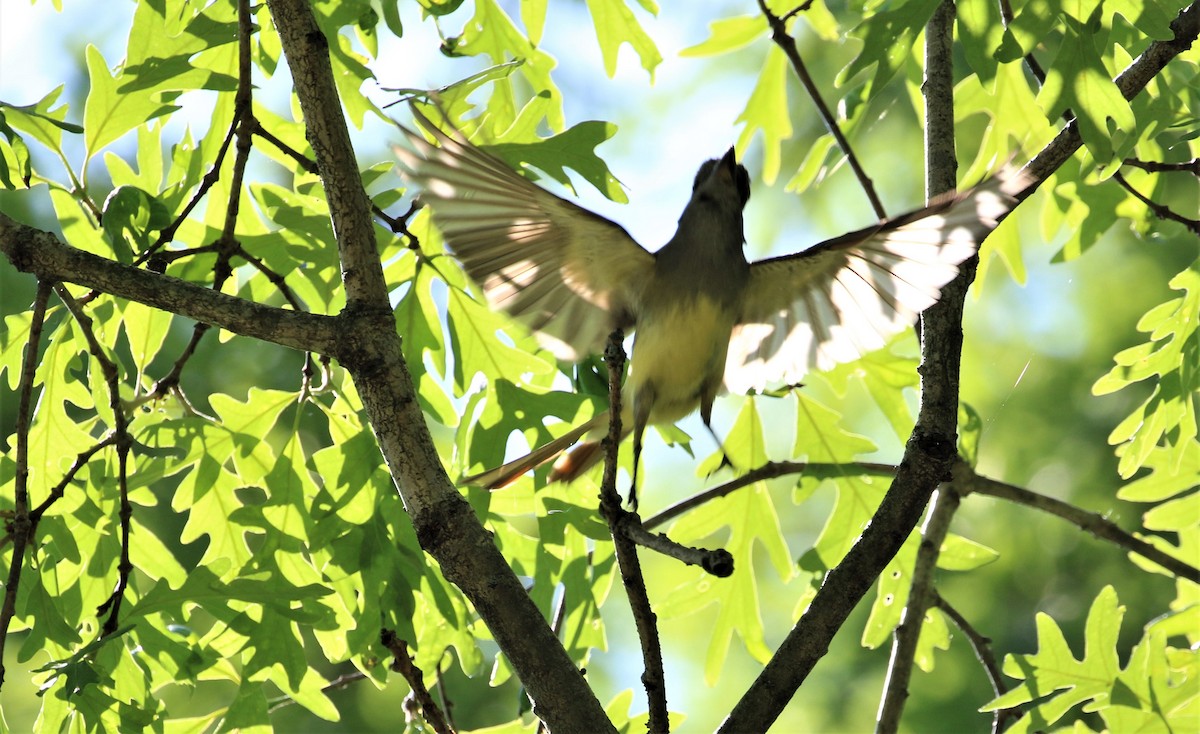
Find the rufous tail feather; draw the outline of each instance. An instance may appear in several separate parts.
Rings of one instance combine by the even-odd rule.
[[[491,490],[500,489],[510,484],[526,473],[549,461],[554,459],[577,442],[582,437],[589,432],[608,423],[608,412],[604,411],[583,424],[537,448],[525,455],[498,467],[470,476],[461,478],[458,484],[478,486]],[[555,469],[551,474],[550,481],[560,481],[565,478],[557,475],[557,463]],[[565,479],[574,479],[578,472]],[[586,467],[595,464],[594,459]],[[580,449],[586,448],[589,444],[585,444]]]

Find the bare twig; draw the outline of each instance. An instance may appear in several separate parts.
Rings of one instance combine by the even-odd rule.
[[[381,634],[382,644],[391,651],[393,658],[390,669],[401,674],[408,683],[420,711],[426,722],[439,734],[452,734],[453,730],[447,722],[441,710],[424,684],[422,671],[415,664],[408,651],[407,643],[398,637],[394,631],[385,628]]]
[[[16,441],[16,453],[14,509],[9,533],[13,539],[13,550],[0,613],[0,687],[3,686],[5,675],[4,654],[8,631],[14,614],[26,547],[31,539],[33,527],[30,519],[28,487],[29,469],[29,432],[32,419],[34,381],[39,361],[38,357],[47,304],[52,285],[49,281],[40,281],[34,303],[29,334],[26,343],[18,389],[18,407],[15,425]]]
[[[386,223],[390,231],[396,234],[401,234],[409,239],[409,248],[414,250],[419,249],[419,240],[407,228],[407,222],[421,206],[414,200],[407,211],[398,217],[394,217],[388,214],[372,201],[372,212],[380,219]],[[315,162],[280,139],[264,127],[256,119],[254,132],[293,160],[305,171],[315,175],[320,173]]]
[[[622,432],[621,419],[621,380],[624,371],[625,355],[622,345],[624,336],[622,329],[615,329],[610,336],[605,351],[605,360],[608,366],[610,415],[609,432],[603,443],[606,454],[600,493],[600,510],[612,534],[618,566],[642,647],[644,670],[641,678],[647,694],[649,713],[647,729],[652,734],[669,732],[669,723],[661,645],[656,625],[656,617],[650,603],[635,544],[625,530],[626,525],[637,522],[635,517],[622,508],[620,496],[616,489],[617,457]],[[631,504],[636,494],[636,475],[630,490]]]
[[[1134,188],[1119,171],[1114,173],[1112,178],[1132,195],[1148,207],[1160,219],[1175,221],[1180,223],[1195,234],[1200,235],[1200,219],[1187,218],[1175,212],[1165,205],[1157,203]]]
[[[120,542],[121,551],[117,569],[118,576],[113,593],[97,608],[97,614],[108,614],[102,626],[101,634],[106,637],[118,633],[120,609],[133,567],[130,557],[130,532],[132,509],[128,496],[128,456],[133,443],[128,430],[128,419],[121,401],[119,375],[116,363],[108,355],[94,333],[93,322],[82,306],[62,284],[54,289],[79,326],[87,344],[93,362],[98,365],[105,382],[109,399],[109,410],[113,413],[112,442],[117,451],[118,469]]]
[[[1137,158],[1127,158],[1122,162],[1126,165],[1150,172],[1185,172],[1200,177],[1200,158],[1196,158],[1190,161],[1182,162],[1145,161]]]
[[[326,693],[348,687],[356,682],[367,679],[366,674],[361,671],[354,671],[354,672],[341,675],[322,687],[321,692]],[[295,699],[289,696],[281,696],[274,699],[268,700],[268,713],[273,713],[283,708],[298,703]]]
[[[795,40],[787,31],[787,19],[801,10],[804,6],[782,17],[775,15],[768,6],[766,0],[758,0],[759,7],[771,28],[773,42],[787,55],[798,77],[813,101],[826,127],[846,156],[848,162],[864,191],[875,213],[880,220],[884,220],[888,217],[870,178],[860,164],[849,143],[837,124],[837,119],[824,101],[799,53]]]
[[[922,538],[914,566],[908,601],[900,624],[895,631],[889,664],[875,731],[888,734],[898,731],[903,709],[909,695],[909,683],[921,633],[927,610],[937,595],[933,580],[938,558],[952,519],[959,506],[960,498],[951,486],[945,485],[935,493],[927,521],[922,529]]]
[[[991,649],[991,640],[981,635],[950,603],[934,591],[932,605],[948,616],[951,620],[965,635],[976,657],[984,668],[995,697],[1003,695],[1006,691],[1000,667]],[[992,734],[1000,734],[1007,719],[1019,717],[1020,713],[1018,707],[1007,709],[1000,709],[994,712],[993,717]]]
[[[726,496],[742,488],[761,481],[788,475],[804,473],[818,478],[834,478],[856,475],[893,476],[896,470],[895,465],[864,462],[840,463],[818,463],[781,461],[767,463],[722,485],[702,491],[659,512],[641,523],[647,528],[655,528],[672,520],[688,511],[715,499]]]
[[[728,577],[734,572],[734,560],[731,554],[725,549],[714,550],[685,546],[672,540],[665,535],[648,531],[633,513],[625,513],[618,530],[634,543],[680,561],[688,565],[694,565],[717,577]]]
[[[1164,552],[1153,545],[1125,531],[1101,515],[1083,510],[1069,503],[1009,484],[978,475],[964,462],[959,462],[954,469],[954,482],[960,492],[965,495],[969,492],[1003,499],[1049,513],[1067,521],[1103,540],[1109,541],[1130,552],[1135,553],[1164,568],[1179,577],[1200,584],[1200,569]]]
[[[98,442],[86,450],[78,454],[71,467],[37,507],[30,512],[31,532],[35,532],[40,519],[51,506],[65,495],[66,488],[73,481],[76,474],[101,450],[116,443],[116,433],[111,431]]]

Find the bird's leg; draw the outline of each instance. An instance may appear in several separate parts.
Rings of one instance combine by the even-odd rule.
[[[703,424],[713,438],[721,454],[722,458],[720,465],[709,474],[710,476],[720,470],[728,467],[736,472],[736,468],[730,460],[721,439],[716,433],[711,424],[712,400],[702,401],[700,412]]]
[[[634,397],[633,456],[633,467],[631,483],[628,498],[628,502],[632,510],[636,512],[638,503],[637,492],[640,458],[644,431],[649,419],[650,411],[654,398],[654,391],[648,386],[642,386]]]

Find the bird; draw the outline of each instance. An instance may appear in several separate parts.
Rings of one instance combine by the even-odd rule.
[[[402,179],[415,188],[448,246],[493,307],[526,324],[553,355],[570,363],[601,351],[608,335],[616,329],[634,333],[628,380],[623,388],[622,439],[633,433],[633,481],[629,499],[636,507],[637,468],[647,425],[673,423],[697,410],[710,433],[713,402],[723,388],[735,393],[762,390],[770,384],[797,384],[809,370],[825,370],[876,350],[938,300],[941,289],[1015,203],[1013,177],[1002,172],[974,188],[934,197],[926,206],[822,242],[797,253],[751,262],[746,259],[743,212],[750,195],[750,177],[732,147],[722,157],[701,163],[673,237],[654,253],[638,243],[618,224],[539,187],[503,161],[474,144],[458,129],[442,130],[414,107],[414,119],[430,138],[397,123],[408,143],[393,146]],[[572,481],[601,459],[599,437],[609,424],[607,410],[563,435],[502,466],[460,479],[459,483],[497,489],[557,456],[548,481]],[[597,437],[563,453],[588,434]]]

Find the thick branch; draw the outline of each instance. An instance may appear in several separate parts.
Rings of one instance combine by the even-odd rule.
[[[307,139],[314,152],[329,207],[340,258],[348,308],[352,310],[359,306],[373,307],[387,303],[387,290],[375,245],[375,238],[370,201],[363,186],[333,76],[328,40],[318,26],[308,4],[290,0],[267,2],[282,43],[304,119]]]
[[[974,268],[967,266],[963,274],[944,289],[940,302],[922,314],[921,408],[918,420],[892,485],[871,522],[843,560],[827,577],[808,609],[723,724],[720,731],[765,731],[776,719],[816,663],[827,651],[830,640],[920,519],[924,507],[937,484],[948,476],[955,454],[962,305]],[[1153,42],[1116,81],[1127,99],[1138,93],[1172,58],[1190,47],[1200,32],[1200,3],[1193,3],[1171,24],[1176,36],[1172,40]],[[1077,151],[1081,141],[1073,122],[1029,163],[1026,172],[1036,181],[1022,195],[1026,195]]]
[[[233,332],[299,350],[335,353],[341,330],[335,317],[285,310],[251,302],[172,277],[129,266],[88,253],[60,242],[53,234],[24,225],[0,212],[0,249],[18,270],[34,274],[40,279],[74,283],[223,328]]]
[[[915,564],[908,602],[901,622],[895,632],[876,728],[882,734],[893,734],[897,731],[909,692],[909,684],[921,630],[933,587],[933,576],[939,552],[959,503],[959,496],[950,488],[937,494],[922,534],[922,539]],[[926,198],[932,198],[954,189],[957,176],[953,97],[953,31],[955,8],[951,0],[943,0],[928,21],[925,36],[925,77],[921,88],[925,105]],[[951,294],[922,324],[924,366],[922,388],[928,383],[938,389],[926,399],[923,391],[922,412],[917,425],[931,427],[945,439],[953,440],[957,430],[958,380],[961,363],[962,317],[965,292],[974,276],[975,264],[974,259],[965,264],[949,290]],[[931,365],[929,359],[936,349],[940,353],[938,366]]]
[[[410,515],[421,547],[437,561],[445,578],[459,587],[472,603],[516,671],[534,703],[534,711],[556,733],[614,731],[599,702],[472,509],[449,481],[431,438],[410,375],[405,364],[377,253],[370,207],[358,173],[331,70],[328,45],[306,0],[267,0],[271,15],[279,33],[329,202],[347,296],[342,349],[337,356],[352,375],[389,470]]]

